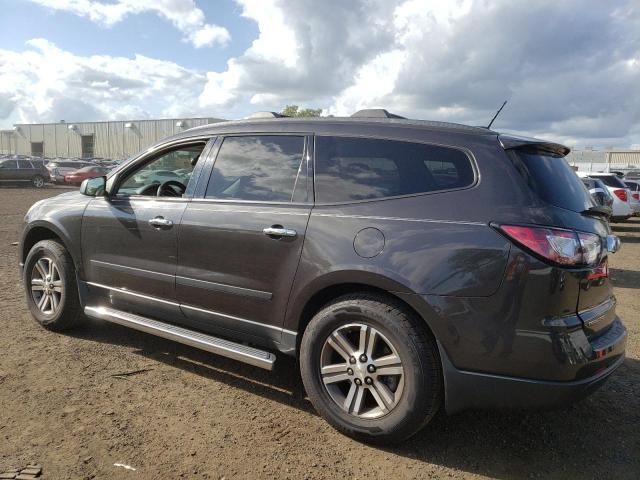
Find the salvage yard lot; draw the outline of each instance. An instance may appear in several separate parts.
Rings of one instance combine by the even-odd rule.
[[[486,478],[640,478],[640,218],[614,225],[614,230],[623,240],[622,250],[611,258],[610,267],[618,303],[617,310],[630,331],[625,363],[600,391],[571,408],[550,412],[496,412],[470,411],[450,417],[441,414],[424,431],[398,447],[378,448],[360,444],[336,432],[315,414],[302,389],[294,361],[280,356],[272,373],[115,325],[88,322],[84,328],[62,335],[44,331],[31,318],[25,306],[18,268],[17,247],[23,216],[32,202],[64,191],[58,188],[33,189],[0,188],[0,329],[0,472],[32,463],[42,464],[47,479],[110,478],[166,479],[173,478]],[[135,471],[117,467],[115,463],[130,465]]]

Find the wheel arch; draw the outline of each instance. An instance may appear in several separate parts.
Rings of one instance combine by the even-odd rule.
[[[37,242],[44,240],[56,240],[62,244],[72,257],[74,265],[77,272],[81,264],[76,253],[72,247],[71,241],[61,228],[49,222],[34,222],[25,230],[21,244],[21,251],[20,258],[21,264],[24,264],[30,251]]]
[[[336,299],[347,294],[368,293],[387,298],[403,307],[412,315],[419,319],[432,336],[437,340],[434,329],[430,323],[437,317],[436,311],[426,304],[422,297],[407,290],[405,286],[397,285],[394,281],[387,278],[378,279],[376,274],[373,281],[349,282],[345,281],[323,282],[322,286],[303,296],[288,314],[288,325],[297,332],[296,347],[296,356],[298,353],[302,337],[306,328],[313,317],[321,308]]]

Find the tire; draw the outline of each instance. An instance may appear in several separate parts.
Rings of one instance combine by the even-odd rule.
[[[35,175],[32,179],[31,184],[36,188],[43,188],[45,184],[45,178],[40,175]]]
[[[303,335],[300,350],[300,366],[302,379],[307,393],[315,408],[326,421],[339,431],[358,440],[374,443],[397,443],[415,434],[429,422],[438,411],[442,401],[442,380],[441,365],[435,340],[424,324],[401,304],[392,299],[370,294],[345,295],[325,306],[312,318]],[[346,348],[341,354],[329,342],[329,336],[334,344],[341,344],[335,332],[348,340],[353,352],[358,358],[346,360]],[[375,338],[373,353],[370,357],[360,357],[364,349],[361,344],[369,345],[371,338]],[[382,371],[403,373],[399,375],[376,376]],[[390,361],[396,356],[400,358],[400,364]],[[386,411],[380,407],[381,403],[389,403]],[[371,363],[378,364],[377,369],[370,370]],[[345,367],[353,373],[344,373]],[[345,380],[333,381],[346,376]],[[362,387],[364,393],[358,393]]]
[[[23,272],[23,281],[25,288],[27,304],[33,317],[41,326],[54,331],[63,331],[77,326],[82,321],[82,312],[73,262],[69,253],[59,242],[52,240],[44,240],[35,244],[27,255]],[[50,299],[42,299],[46,294]]]

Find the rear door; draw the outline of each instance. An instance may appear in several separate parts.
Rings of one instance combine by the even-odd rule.
[[[220,145],[210,175],[198,184],[199,195],[187,207],[182,221],[178,249],[178,266],[176,280],[177,297],[189,326],[210,332],[251,339],[257,343],[270,345],[281,342],[284,315],[293,279],[299,262],[311,208],[311,187],[308,178],[309,164],[307,150],[310,137],[303,135],[279,135],[256,135],[228,136],[219,140]],[[295,345],[295,333],[285,331],[285,343]]]

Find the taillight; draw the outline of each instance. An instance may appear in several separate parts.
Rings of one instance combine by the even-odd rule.
[[[624,189],[615,189],[613,192],[621,201],[626,202],[627,202],[627,191]]]
[[[599,258],[601,250],[601,241],[599,235],[546,227],[538,227],[502,225],[498,228],[511,239],[546,260],[560,265],[571,266],[582,266],[595,265]]]
[[[640,200],[640,193],[632,193],[632,196],[634,200]]]

